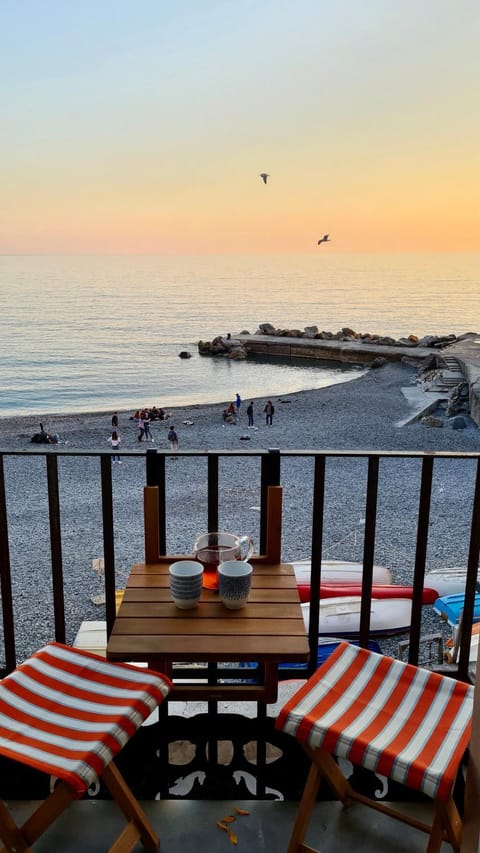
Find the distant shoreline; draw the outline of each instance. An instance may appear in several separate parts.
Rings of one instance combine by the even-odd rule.
[[[169,448],[166,435],[173,422],[179,435],[180,449],[233,449],[252,450],[258,447],[354,449],[374,448],[379,449],[455,449],[476,450],[478,446],[478,430],[474,427],[460,431],[427,429],[418,424],[405,429],[398,428],[395,424],[408,416],[410,408],[400,388],[413,382],[416,372],[414,368],[400,363],[392,363],[375,370],[367,370],[347,381],[318,388],[270,396],[276,409],[271,428],[266,426],[263,410],[267,397],[243,398],[238,424],[234,426],[223,424],[222,412],[230,400],[165,408],[172,415],[168,420],[152,422],[151,429],[155,440],[149,447]],[[149,444],[137,441],[138,429],[133,417],[134,409],[111,409],[96,412],[0,417],[0,450],[43,450],[50,445],[36,445],[31,442],[32,435],[38,432],[40,422],[48,433],[56,433],[67,443],[49,446],[66,450],[106,451],[106,441],[112,432],[111,420],[114,410],[118,412],[123,451],[146,453]],[[255,430],[248,432],[246,406],[251,399],[254,404]],[[247,434],[248,440],[240,439]]]

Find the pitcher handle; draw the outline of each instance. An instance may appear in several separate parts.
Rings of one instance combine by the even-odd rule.
[[[240,558],[244,561],[248,561],[252,555],[254,550],[254,545],[253,540],[247,535],[239,537],[240,554],[241,553],[245,544],[247,547],[247,551],[246,555]]]

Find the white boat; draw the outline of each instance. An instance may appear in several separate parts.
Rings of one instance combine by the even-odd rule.
[[[354,639],[358,638],[360,626],[361,596],[345,596],[336,598],[331,598],[320,601],[319,627],[319,636],[333,636]],[[399,598],[395,599],[371,599],[370,636],[391,636],[410,632],[412,600],[408,599]],[[310,607],[309,602],[301,605],[305,624],[308,630]]]
[[[78,632],[73,643],[74,647],[106,657],[107,633],[105,620],[84,620],[81,624]]]
[[[454,567],[435,569],[425,575],[424,586],[430,588],[435,589],[439,597],[461,593],[465,593],[466,575],[467,571],[466,567],[462,567],[454,566]]]
[[[359,562],[332,560],[323,560],[321,564],[321,579],[323,583],[340,584],[361,584],[363,575],[363,564]],[[297,582],[301,584],[309,584],[310,580],[311,564],[310,560],[301,560],[290,563],[293,565]],[[389,569],[383,566],[373,565],[373,584],[391,584],[392,580],[391,573]]]

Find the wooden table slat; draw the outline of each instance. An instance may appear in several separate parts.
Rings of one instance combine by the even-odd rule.
[[[254,618],[245,616],[244,618],[239,617],[229,618],[214,618],[191,620],[188,626],[188,633],[192,638],[208,634],[214,636],[228,636],[233,633],[243,642],[244,636],[273,636],[277,638],[280,632],[286,631],[289,637],[305,635],[305,624],[297,619]],[[111,636],[143,633],[147,636],[168,635],[173,639],[176,635],[185,634],[185,622],[180,618],[129,618],[122,621],[121,626],[115,623]]]
[[[252,589],[297,589],[297,583],[295,577],[290,577],[283,575],[276,576],[271,574],[261,575],[252,574]],[[147,574],[137,573],[129,578],[129,588],[169,588],[169,579],[168,574],[162,573],[157,573]]]
[[[139,603],[143,602],[148,603],[164,603],[168,602],[173,603],[169,588],[165,587],[130,587],[125,590],[123,600],[126,604]],[[297,589],[292,587],[291,589],[252,589],[249,598],[249,603],[260,602],[271,604],[276,602],[291,603],[298,603],[299,599]],[[219,598],[217,594],[212,594],[205,590],[202,593],[202,606],[206,603],[219,603]]]
[[[273,660],[279,662],[305,662],[308,657],[305,647],[305,637],[290,637],[288,648],[279,653],[277,638],[272,636],[261,637],[247,636],[243,638],[241,652],[237,636],[222,636],[220,650],[217,637],[207,638],[195,637],[196,648],[192,650],[192,637],[188,635],[175,635],[175,656],[172,657],[170,636],[158,636],[155,653],[152,653],[151,638],[145,635],[111,635],[108,644],[108,657],[115,660],[150,661],[152,666],[155,660],[167,658],[172,661],[194,662],[213,661],[219,662],[246,661],[266,662]]]

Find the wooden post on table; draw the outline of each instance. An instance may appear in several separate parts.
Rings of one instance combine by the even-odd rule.
[[[157,486],[144,486],[144,529],[145,551],[145,564],[152,564],[158,562],[160,549],[159,542],[159,529],[158,520],[159,498],[159,490]]]
[[[277,564],[281,562],[281,542],[282,520],[282,504],[283,490],[282,486],[269,486],[267,496],[267,513],[266,536],[266,562],[273,564]]]

